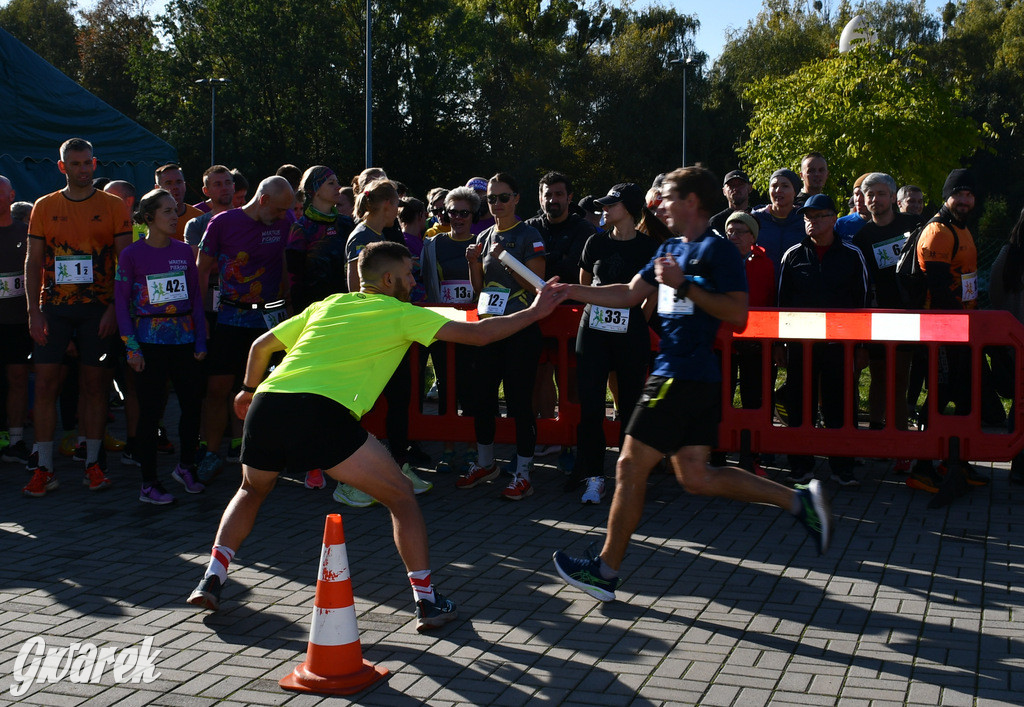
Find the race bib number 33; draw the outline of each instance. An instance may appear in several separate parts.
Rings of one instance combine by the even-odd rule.
[[[629,322],[630,310],[626,309],[599,307],[592,305],[588,324],[591,329],[615,333],[622,333],[627,331]]]

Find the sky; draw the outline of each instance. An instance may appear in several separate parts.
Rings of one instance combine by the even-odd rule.
[[[701,26],[696,38],[696,46],[707,54],[711,64],[721,54],[725,41],[725,34],[728,29],[743,29],[748,21],[756,17],[762,6],[761,0],[661,0],[682,14],[696,15],[700,21]]]

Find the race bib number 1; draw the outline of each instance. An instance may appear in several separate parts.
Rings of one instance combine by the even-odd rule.
[[[188,300],[188,294],[185,274],[182,270],[166,273],[147,276],[147,287],[150,304],[157,305],[179,301]]]
[[[450,304],[469,303],[473,301],[473,289],[471,281],[451,280],[441,282],[440,288],[441,303]]]
[[[13,272],[11,273],[0,273],[0,299],[19,297],[24,296],[25,292],[22,272]]]
[[[694,306],[692,300],[685,298],[680,299],[677,297],[676,290],[663,284],[659,284],[657,312],[661,315],[691,315],[694,311]]]
[[[630,313],[629,309],[608,308],[592,305],[588,324],[591,329],[615,333],[622,333],[627,331]]]
[[[73,256],[55,256],[55,283],[59,285],[68,284],[89,284],[93,282],[93,264],[91,255],[77,255]]]
[[[478,299],[478,305],[477,309],[479,315],[503,315],[507,306],[510,290],[506,288],[490,287],[483,290]]]

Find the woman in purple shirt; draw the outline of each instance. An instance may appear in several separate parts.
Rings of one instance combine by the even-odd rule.
[[[139,202],[134,219],[148,228],[148,236],[128,246],[120,255],[115,282],[115,306],[120,334],[125,343],[128,363],[136,374],[140,412],[136,448],[142,479],[139,501],[159,505],[169,504],[174,500],[157,479],[157,433],[168,377],[173,384],[181,410],[179,423],[180,461],[171,476],[190,493],[201,493],[205,488],[195,480],[195,459],[199,430],[202,381],[198,364],[206,355],[206,324],[196,265],[190,246],[173,238],[177,224],[176,203],[166,190],[159,189],[148,192]]]

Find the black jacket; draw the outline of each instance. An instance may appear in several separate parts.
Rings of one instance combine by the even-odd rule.
[[[845,242],[837,234],[832,244],[825,253],[823,258],[819,260],[816,247],[809,236],[786,251],[782,258],[779,279],[778,303],[783,309],[792,307],[830,309],[835,308],[862,308],[866,306],[869,289],[867,272],[863,256],[858,248]]]

